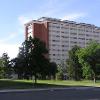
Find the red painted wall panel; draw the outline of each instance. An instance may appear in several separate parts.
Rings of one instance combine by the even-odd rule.
[[[46,47],[48,48],[48,23],[46,22],[44,23],[33,23],[33,36],[38,38],[46,43]]]
[[[44,23],[39,22],[41,23],[32,23],[32,27],[33,33],[32,32],[33,36],[34,37],[38,38],[44,42],[45,42],[47,48],[49,49],[49,41],[48,37],[49,39],[48,34],[48,22],[42,22]],[[31,24],[27,24],[25,27],[25,39],[28,39],[28,26]],[[47,54],[44,56],[47,58],[50,56]]]

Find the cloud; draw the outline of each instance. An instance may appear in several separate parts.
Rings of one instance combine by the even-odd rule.
[[[58,11],[59,13],[58,5],[56,4],[60,1],[58,0],[45,0],[45,3],[44,1],[41,7],[40,5],[37,9],[37,11],[31,10],[33,11],[30,11],[27,13],[22,14],[18,16],[18,20],[20,25],[23,27],[25,23],[26,23],[34,19],[37,19],[41,17],[52,16],[54,16]],[[57,6],[57,7],[56,8],[56,6]]]
[[[69,14],[63,17],[62,20],[76,20],[80,18],[85,17],[87,15],[84,13],[72,13],[70,14]]]
[[[29,17],[24,16],[20,16],[19,15],[18,20],[21,25],[23,25],[31,20],[33,20]]]
[[[21,45],[17,44],[10,44],[0,43],[0,48],[3,48],[1,49],[0,50],[0,54],[2,55],[0,55],[1,57],[4,52],[8,53],[8,56],[11,58],[13,58],[17,56],[19,50],[19,46]]]
[[[30,21],[34,19],[32,19],[32,13],[31,15],[29,14],[25,15],[23,15],[19,16],[17,20],[18,20],[19,27],[18,31],[20,32],[18,33],[24,33],[24,24],[25,24]]]

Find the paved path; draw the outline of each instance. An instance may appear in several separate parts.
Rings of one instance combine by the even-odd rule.
[[[54,88],[50,89],[38,89],[32,90],[34,89],[26,90],[12,90],[0,91],[0,100],[100,100],[100,88],[88,87],[73,87],[71,88],[59,88],[61,89],[57,88],[53,89]]]

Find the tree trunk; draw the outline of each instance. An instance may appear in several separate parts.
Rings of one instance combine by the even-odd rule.
[[[94,85],[96,82],[96,76],[94,72],[94,77],[93,81],[94,79]]]
[[[34,83],[36,86],[37,82],[37,75],[35,73],[34,77],[35,75],[35,83]]]

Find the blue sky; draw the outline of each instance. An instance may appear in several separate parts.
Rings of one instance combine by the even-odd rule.
[[[1,0],[0,3],[0,56],[3,52],[7,52],[10,57],[12,58],[16,56],[18,52],[18,48],[24,40],[24,23],[28,22],[30,20],[39,18],[44,16],[48,17],[52,17],[57,18],[71,20],[79,22],[84,22],[92,24],[95,24],[96,26],[100,26],[100,0]]]

